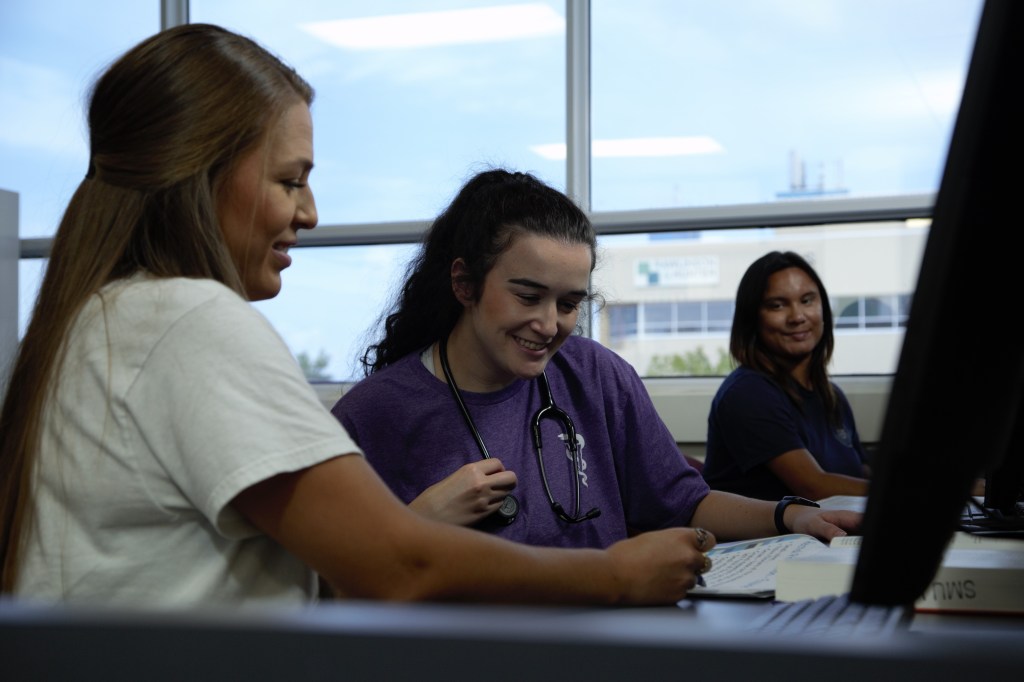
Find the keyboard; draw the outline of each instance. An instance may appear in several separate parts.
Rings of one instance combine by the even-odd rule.
[[[913,615],[913,607],[874,605],[868,605],[850,601],[847,594],[790,602],[778,602],[773,604],[769,612],[752,623],[750,629],[761,633],[785,635],[802,634],[836,636],[884,636],[907,628]]]
[[[977,535],[1013,538],[1019,539],[1024,537],[1024,502],[1017,502],[1013,513],[1004,514],[996,510],[986,509],[976,502],[969,503],[962,513],[959,530]]]

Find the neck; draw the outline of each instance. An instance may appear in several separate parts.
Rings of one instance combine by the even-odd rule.
[[[479,393],[487,393],[497,391],[510,385],[513,381],[500,382],[487,377],[483,372],[476,369],[481,363],[476,362],[477,355],[471,346],[462,341],[457,326],[449,335],[447,339],[447,359],[452,378],[459,389]],[[446,381],[441,362],[440,342],[434,344],[433,353],[435,364],[435,376]]]
[[[810,355],[799,362],[790,369],[790,375],[798,384],[809,390],[813,389],[810,379]]]

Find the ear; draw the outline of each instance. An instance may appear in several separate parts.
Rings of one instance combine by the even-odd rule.
[[[474,301],[474,295],[473,286],[463,278],[468,274],[468,269],[465,262],[461,257],[453,261],[450,272],[452,289],[455,298],[465,307],[470,306]]]

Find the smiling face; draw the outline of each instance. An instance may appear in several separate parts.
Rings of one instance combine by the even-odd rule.
[[[296,243],[298,229],[311,229],[316,225],[317,215],[313,196],[308,184],[308,177],[313,165],[312,124],[308,105],[300,102],[289,108],[281,118],[265,142],[242,157],[224,184],[218,202],[218,215],[226,244],[237,269],[249,300],[260,300],[275,297],[281,288],[281,272],[292,263],[287,250]]]
[[[470,293],[455,284],[456,294],[465,308],[450,336],[448,352],[456,382],[464,389],[479,392],[494,391],[508,385],[518,378],[531,379],[541,374],[548,362],[575,328],[582,303],[588,298],[588,287],[592,264],[590,247],[585,244],[569,244],[549,238],[522,233],[514,239],[485,277],[478,299],[473,300]],[[465,269],[460,260],[453,267],[453,276]]]
[[[800,373],[805,370],[811,354],[823,337],[823,310],[821,297],[818,287],[807,273],[796,266],[777,271],[769,277],[760,310],[759,332],[760,340],[769,352],[794,365],[797,380],[802,380]]]

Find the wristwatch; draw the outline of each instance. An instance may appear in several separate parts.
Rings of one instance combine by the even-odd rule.
[[[787,534],[791,532],[784,524],[784,513],[787,507],[792,504],[820,508],[819,504],[815,502],[799,496],[785,496],[776,505],[774,516],[774,522],[777,530],[780,535]]]

